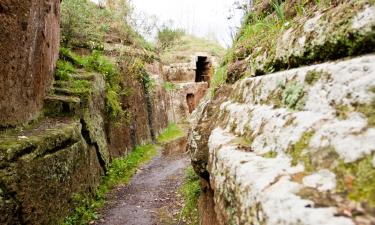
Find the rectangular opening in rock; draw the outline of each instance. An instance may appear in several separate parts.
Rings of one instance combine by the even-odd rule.
[[[189,113],[191,113],[195,108],[195,98],[194,94],[187,94],[186,98],[188,107],[189,109]]]
[[[210,78],[210,72],[211,64],[207,57],[203,56],[198,56],[198,58],[196,64],[196,73],[195,82],[209,82]]]

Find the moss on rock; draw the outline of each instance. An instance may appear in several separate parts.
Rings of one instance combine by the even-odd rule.
[[[371,205],[373,207],[375,207],[375,185],[374,187],[375,179],[375,168],[373,164],[373,155],[369,155],[355,162],[351,163],[346,163],[342,160],[339,161],[339,165],[334,170],[336,174],[337,178],[337,191],[347,193],[350,199],[361,202],[364,202]]]
[[[307,149],[309,145],[309,143],[314,134],[314,132],[312,131],[305,131],[307,132],[303,133],[299,141],[292,145],[288,148],[287,153],[291,155],[292,159],[292,165],[294,166],[298,164],[300,162],[307,162],[309,157],[302,152]]]

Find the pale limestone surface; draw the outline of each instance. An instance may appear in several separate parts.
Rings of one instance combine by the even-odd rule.
[[[193,114],[191,121],[195,124],[189,140],[193,155],[199,155],[199,143],[204,132],[209,132],[207,171],[210,175],[210,184],[215,193],[216,212],[225,218],[224,224],[357,224],[354,218],[339,216],[342,210],[333,205],[328,207],[314,206],[316,202],[299,196],[299,192],[307,188],[311,188],[322,194],[329,191],[335,193],[337,186],[337,176],[333,170],[323,167],[324,161],[320,161],[317,153],[334,151],[337,157],[333,158],[333,167],[341,160],[345,164],[371,156],[375,150],[375,129],[369,125],[366,115],[357,110],[354,105],[366,105],[371,103],[375,97],[370,89],[375,87],[375,55],[369,55],[338,62],[332,62],[280,72],[265,76],[244,79],[236,83],[229,94],[222,96],[224,100],[218,108],[214,129],[204,131],[195,129],[199,124],[200,119],[209,117],[204,109],[211,103],[208,98]],[[299,158],[294,159],[290,152],[291,148],[302,141],[306,142]],[[295,98],[299,107],[293,108],[284,101],[289,91],[291,96],[299,92],[299,97]],[[314,171],[308,171],[303,161],[303,156],[311,159],[316,163]],[[338,110],[344,104],[347,116],[339,117]],[[313,72],[318,75],[311,83],[305,80]],[[276,152],[275,156],[266,156],[271,152]],[[303,176],[300,181],[294,180],[299,176]],[[303,139],[306,134],[310,134],[310,138]],[[247,149],[242,147],[248,143]],[[293,164],[293,159],[298,162]],[[280,100],[275,100],[279,96]]]

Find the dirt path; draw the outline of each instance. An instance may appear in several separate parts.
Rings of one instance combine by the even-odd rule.
[[[173,156],[171,155],[167,156],[159,152],[159,155],[146,165],[142,167],[132,179],[130,184],[126,186],[120,186],[111,193],[109,197],[108,203],[101,213],[104,216],[94,224],[98,225],[155,225],[178,224],[179,214],[181,207],[180,198],[177,192],[183,181],[185,170],[189,163],[186,155]]]

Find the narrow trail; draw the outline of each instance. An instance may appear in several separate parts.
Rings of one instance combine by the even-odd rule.
[[[163,154],[159,149],[159,154],[147,164],[140,168],[138,172],[133,177],[129,185],[120,186],[109,195],[107,204],[101,213],[104,216],[94,225],[155,225],[178,224],[179,213],[182,207],[181,200],[178,193],[178,189],[183,183],[185,170],[189,163],[187,156],[182,154],[176,155],[169,155]]]

